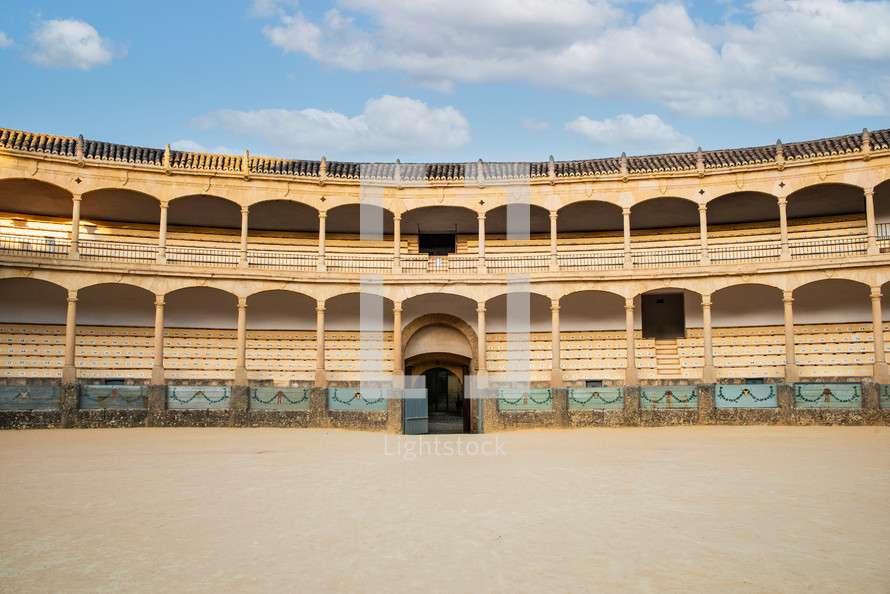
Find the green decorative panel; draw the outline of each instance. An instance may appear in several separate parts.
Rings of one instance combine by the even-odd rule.
[[[681,409],[698,408],[698,393],[695,386],[645,386],[641,388],[640,405],[640,409]]]
[[[222,386],[209,386],[205,387],[191,386],[168,386],[167,393],[167,409],[228,409],[230,404],[231,388]]]
[[[498,410],[552,410],[553,406],[552,389],[532,389],[524,390],[520,388],[506,388],[499,389]]]
[[[328,388],[328,410],[386,410],[389,390],[382,388]]]
[[[794,386],[795,408],[860,408],[862,403],[861,394],[861,386],[857,383],[796,383]]]
[[[250,395],[249,408],[263,410],[309,410],[310,404],[309,398],[310,388],[286,388],[264,387],[250,388]]]
[[[883,409],[890,409],[890,385],[879,385],[880,407]]]
[[[568,409],[622,409],[624,405],[623,392],[623,388],[613,387],[598,387],[594,388],[568,388]]]
[[[80,409],[144,409],[148,407],[148,394],[146,386],[101,386],[87,385],[82,387],[79,405]]]
[[[744,384],[740,385],[716,385],[715,404],[717,408],[778,408],[778,402],[776,389],[774,384]]]
[[[57,386],[0,386],[0,410],[60,410],[60,402],[61,388]]]

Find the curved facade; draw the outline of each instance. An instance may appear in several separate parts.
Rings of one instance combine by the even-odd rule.
[[[550,398],[548,411],[503,392],[487,426],[509,426],[512,418],[538,424],[583,424],[601,413],[578,404],[599,388],[637,393],[637,407],[624,403],[623,414],[651,403],[654,386],[708,386],[719,418],[721,386],[834,384],[889,384],[886,355],[890,261],[890,130],[767,147],[570,162],[429,164],[362,164],[194,154],[5,130],[0,132],[0,323],[4,349],[0,377],[9,385],[229,386],[235,388],[328,388],[328,394],[395,375],[415,376],[442,369],[462,385],[472,376],[494,387],[517,378]],[[393,431],[405,425],[402,404],[387,403],[368,417]],[[859,408],[879,407],[870,387]],[[338,405],[328,397],[327,423]]]

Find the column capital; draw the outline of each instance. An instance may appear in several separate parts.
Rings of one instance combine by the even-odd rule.
[[[402,218],[401,213],[394,213],[393,218],[394,222],[397,221],[401,221]]]
[[[704,296],[703,294],[702,299],[702,307],[705,308],[710,308],[712,304],[712,302],[710,298],[710,296]]]
[[[874,194],[874,188],[872,187],[866,187],[862,189],[866,198],[872,198]]]
[[[159,206],[161,210],[167,210],[169,207],[169,201],[165,200],[163,201],[159,201]]]
[[[870,297],[872,301],[876,301],[880,300],[883,296],[882,294],[881,287],[871,287]]]
[[[400,303],[394,305],[393,310],[394,313],[401,313],[403,310]]]
[[[787,198],[784,196],[779,196],[777,200],[778,204],[780,208],[785,208],[787,205]]]
[[[629,311],[633,311],[634,309],[634,299],[633,297],[629,297],[625,299],[625,310]]]
[[[326,211],[324,211],[320,210],[319,212],[318,210],[318,218],[320,219],[324,219],[328,216],[327,215]]]
[[[247,206],[242,206],[241,208],[241,212],[242,216],[247,216],[249,212],[249,207]]]
[[[477,303],[477,310],[476,308],[477,313],[484,313],[486,312],[486,308],[484,303]]]
[[[556,220],[558,217],[558,211],[554,211],[553,210],[549,211],[549,216],[551,220]]]
[[[72,193],[72,198],[74,202],[80,202],[82,199],[82,194],[80,193]]]
[[[70,290],[68,291],[67,302],[70,303],[76,303],[78,299],[77,298],[77,290]]]
[[[789,304],[793,302],[793,291],[783,291],[783,303]]]
[[[551,311],[559,311],[560,307],[560,300],[558,299],[554,299],[552,300],[551,301]]]
[[[477,220],[481,222],[485,221],[486,217],[485,213],[478,213],[477,218]]]
[[[623,216],[630,216],[631,212],[631,207],[622,207],[622,212]]]
[[[165,301],[163,296],[156,296],[156,299],[154,303],[156,307],[161,308],[165,305]]]
[[[707,211],[707,205],[705,204],[700,204],[698,207],[698,212],[701,213],[706,213]]]
[[[316,311],[318,313],[324,313],[325,311],[325,302],[323,301],[319,301],[317,302]]]
[[[238,309],[241,310],[246,310],[247,306],[247,298],[239,298],[238,301]]]

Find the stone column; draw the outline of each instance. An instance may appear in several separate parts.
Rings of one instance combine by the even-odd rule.
[[[68,290],[67,305],[64,366],[62,372],[62,383],[76,383],[75,357],[76,347],[76,314],[77,290]]]
[[[626,360],[626,364],[625,385],[633,385],[638,383],[638,374],[635,359],[635,341],[634,318],[634,308],[633,297],[628,297],[625,302],[626,318],[626,347],[627,351]]]
[[[248,386],[246,364],[246,349],[247,337],[246,322],[247,298],[239,298],[238,303],[237,339],[236,354],[236,364],[234,385],[239,386]]]
[[[712,303],[709,295],[702,295],[704,355],[703,383],[716,383],[716,370],[713,361],[713,336],[711,314],[711,307]]]
[[[165,303],[163,295],[157,295],[155,303],[156,309],[154,336],[154,348],[152,374],[151,384],[156,385],[161,385],[165,384],[165,372],[163,364],[164,358],[164,307]]]
[[[559,267],[557,247],[557,225],[558,211],[550,211],[550,270],[553,271],[558,271]]]
[[[870,255],[877,255],[879,252],[877,244],[877,232],[875,216],[874,201],[874,188],[865,188],[864,191],[866,212],[867,230],[867,253]]]
[[[79,236],[81,201],[82,195],[76,192],[73,196],[72,218],[71,241],[69,252],[69,258],[74,259],[79,259]]]
[[[782,196],[778,198],[778,202],[780,217],[781,239],[781,260],[790,260],[791,258],[789,243],[787,212],[787,201],[786,197]]]
[[[709,265],[710,261],[708,243],[707,209],[707,205],[699,205],[700,224],[701,246],[701,262],[703,266]]]
[[[400,245],[400,228],[401,214],[395,214],[393,219],[394,229],[393,264],[393,272],[397,273],[401,272],[400,255],[401,246]]]
[[[552,322],[551,333],[552,360],[551,367],[551,380],[550,384],[552,388],[563,386],[562,369],[561,371],[560,326],[559,313],[560,309],[559,300],[555,299],[551,301]]]
[[[247,253],[248,239],[248,218],[249,208],[245,206],[241,208],[241,213],[242,217],[241,224],[241,235],[240,252],[241,252],[239,264],[240,267],[245,268],[248,266],[248,257]]]
[[[626,207],[622,209],[623,221],[624,254],[624,268],[629,269],[633,268],[633,262],[631,252],[631,233],[630,222],[631,208]]]
[[[169,202],[160,202],[159,234],[157,259],[157,263],[162,264],[166,264],[166,250]]]
[[[882,310],[881,301],[882,295],[880,287],[872,287],[870,296],[872,305],[873,327],[874,363],[874,381],[880,384],[886,384],[890,383],[890,374],[886,360],[885,348],[883,330]]]
[[[486,314],[485,302],[477,302],[477,358],[478,356],[477,364],[476,375],[487,375],[487,363],[485,327],[485,312]]]
[[[393,323],[393,375],[404,375],[404,362],[402,359],[402,346],[401,342],[402,336],[402,326],[401,317],[402,311],[401,302],[395,302],[393,309],[394,322]]]
[[[318,261],[317,264],[317,269],[320,273],[326,271],[325,252],[326,219],[326,212],[319,211],[318,215],[319,221]]]
[[[324,300],[318,300],[316,309],[317,315],[316,346],[316,359],[315,382],[315,387],[326,387],[327,383],[326,379],[325,344],[325,324],[324,320],[325,304]]]
[[[484,213],[480,213],[477,218],[478,220],[478,273],[486,273],[485,246],[485,221],[486,217]]]
[[[785,376],[785,382],[792,383],[798,381],[799,377],[798,372],[795,353],[793,311],[793,295],[792,291],[785,291],[783,296],[784,312],[784,322],[785,344],[786,355]]]

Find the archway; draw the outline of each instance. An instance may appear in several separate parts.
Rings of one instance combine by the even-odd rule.
[[[462,433],[471,431],[471,420],[476,402],[465,402],[463,396],[463,385],[471,371],[476,356],[475,347],[475,334],[467,324],[458,318],[445,314],[431,314],[417,319],[407,325],[403,335],[406,374],[422,379],[427,392],[427,400],[424,412],[429,421],[428,433]]]

